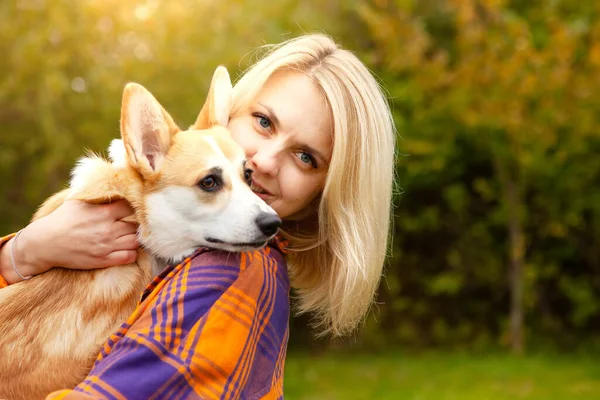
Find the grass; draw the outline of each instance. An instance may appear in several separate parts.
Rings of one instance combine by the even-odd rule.
[[[391,354],[383,356],[339,356],[312,357],[307,355],[291,354],[287,357],[284,383],[286,400],[306,399],[315,400],[355,399],[402,400],[510,400],[516,399],[539,400],[600,400],[600,359],[586,356],[556,356],[544,355],[517,357],[505,355],[477,355],[433,353],[419,356],[407,356],[399,354]]]

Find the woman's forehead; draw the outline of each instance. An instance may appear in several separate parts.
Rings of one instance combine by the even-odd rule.
[[[269,113],[268,117],[276,124],[278,129],[287,132],[291,132],[301,136],[313,147],[318,147],[321,152],[329,156],[331,152],[333,127],[330,108],[324,95],[315,82],[307,75],[298,71],[285,70],[274,73],[261,89],[254,100],[254,105],[262,108]]]

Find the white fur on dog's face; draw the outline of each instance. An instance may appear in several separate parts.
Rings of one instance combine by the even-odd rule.
[[[157,252],[157,256],[176,260],[188,255],[197,248],[204,246],[231,251],[241,251],[255,249],[264,245],[271,237],[263,234],[256,222],[258,216],[265,213],[276,216],[275,212],[253,193],[244,178],[245,168],[245,155],[239,147],[228,146],[226,155],[222,148],[229,133],[223,129],[220,144],[214,136],[203,135],[204,151],[199,153],[189,139],[191,135],[201,135],[199,131],[180,132],[175,138],[172,150],[176,157],[168,155],[163,166],[163,183],[159,189],[146,196],[145,203],[149,236],[139,238],[145,246]],[[213,192],[202,189],[200,182],[208,177],[219,181],[220,189]],[[184,185],[169,184],[176,181],[188,183]],[[189,173],[189,177],[181,176]]]
[[[141,221],[139,240],[144,247],[160,258],[175,261],[180,260],[199,247],[209,247],[232,251],[245,251],[263,247],[272,236],[263,234],[255,221],[258,216],[265,213],[276,216],[275,211],[251,191],[247,181],[244,152],[231,141],[229,134],[225,129],[213,128],[213,130],[221,130],[222,138],[216,138],[201,131],[191,131],[181,132],[175,137],[173,145],[162,166],[162,178],[158,189],[145,196],[144,205],[146,221]],[[114,167],[121,168],[125,163],[125,153],[122,140],[116,139],[110,144],[109,155]],[[222,188],[214,192],[207,192],[201,188],[200,181],[209,176],[213,176],[221,181]],[[227,156],[221,147],[227,145]],[[203,151],[198,151],[198,147],[203,147]]]

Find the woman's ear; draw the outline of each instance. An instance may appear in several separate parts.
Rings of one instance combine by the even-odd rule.
[[[224,66],[219,66],[214,73],[206,101],[199,114],[195,123],[190,129],[200,130],[209,128],[216,125],[226,127],[228,123],[232,105],[232,84],[227,70]]]

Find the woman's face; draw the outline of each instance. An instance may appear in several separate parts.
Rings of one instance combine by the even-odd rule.
[[[326,100],[313,81],[304,74],[294,71],[279,71],[271,77],[251,102],[230,119],[228,126],[233,138],[245,151],[247,158],[247,168],[253,169],[252,190],[275,210],[282,219],[292,216],[305,208],[322,190],[331,157],[333,142],[330,114]]]

